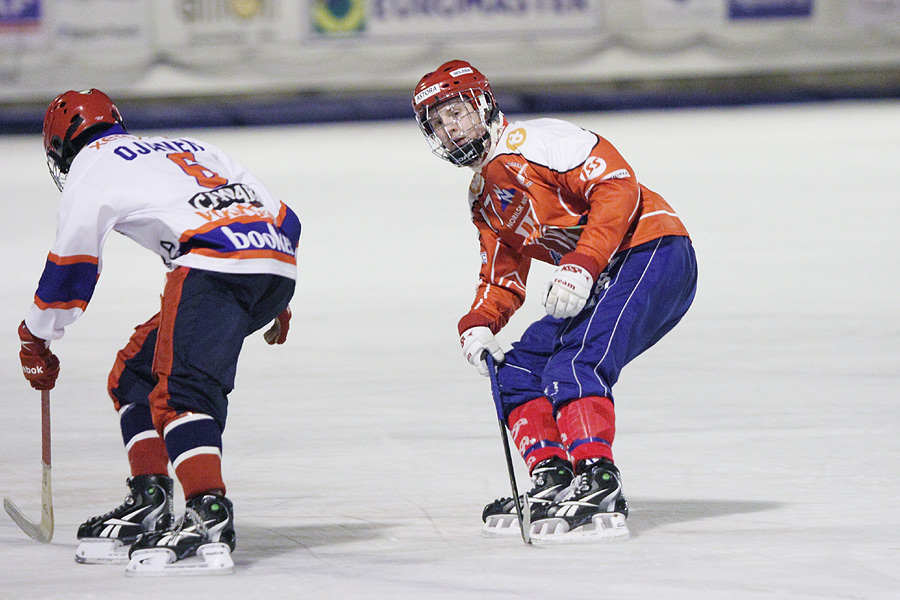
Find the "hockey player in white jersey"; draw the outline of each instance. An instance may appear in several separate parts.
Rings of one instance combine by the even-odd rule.
[[[190,138],[138,137],[127,132],[118,109],[104,93],[94,89],[85,92],[67,91],[52,101],[44,117],[43,140],[51,174],[62,194],[58,211],[58,230],[30,308],[19,328],[23,374],[35,389],[51,390],[60,372],[59,361],[49,347],[86,310],[102,268],[102,249],[107,236],[115,230],[161,256],[169,270],[159,312],[138,328],[116,358],[107,386],[118,415],[131,470],[128,496],[121,506],[80,525],[77,562],[129,562],[125,572],[134,575],[180,573],[230,573],[235,539],[232,508],[221,473],[222,433],[243,338],[271,323],[264,335],[268,344],[283,344],[288,332],[300,228],[298,217],[256,178],[215,146]],[[183,517],[175,519],[170,462],[187,499]]]

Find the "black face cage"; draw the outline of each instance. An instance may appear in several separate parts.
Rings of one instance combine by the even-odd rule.
[[[417,114],[417,121],[434,154],[450,163],[460,167],[472,165],[483,160],[490,146],[491,126],[498,116],[499,111],[491,94],[478,89],[470,89],[460,92],[455,96],[432,105],[423,107]],[[446,142],[441,141],[436,129],[446,129],[446,125],[437,115],[437,111],[448,104],[465,102],[470,108],[468,116],[473,124],[467,129],[458,128],[458,131],[464,134],[467,141],[460,143],[455,142],[449,134],[445,133]]]

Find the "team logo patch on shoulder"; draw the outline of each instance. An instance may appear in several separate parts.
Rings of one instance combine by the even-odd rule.
[[[506,141],[507,148],[514,151],[518,149],[526,140],[526,132],[524,128],[518,128],[508,134]]]
[[[590,156],[585,162],[580,175],[580,179],[583,181],[589,181],[603,175],[607,168],[607,163],[601,158],[594,156]]]

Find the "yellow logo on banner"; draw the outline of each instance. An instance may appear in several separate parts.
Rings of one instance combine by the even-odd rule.
[[[313,18],[315,31],[322,33],[348,33],[361,31],[365,29],[366,6],[366,0],[316,0],[313,4]]]
[[[507,137],[506,145],[509,149],[514,151],[518,149],[525,141],[526,137],[526,133],[524,129],[520,128],[511,132]]]
[[[262,4],[261,0],[231,0],[231,8],[234,13],[241,18],[248,19],[254,17],[260,13],[262,8]]]

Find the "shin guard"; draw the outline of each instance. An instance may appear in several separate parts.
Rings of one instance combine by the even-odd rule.
[[[554,418],[552,405],[546,397],[539,397],[516,408],[511,412],[507,421],[515,444],[525,461],[530,473],[535,465],[551,457],[556,456],[564,460],[568,460],[565,448]]]
[[[602,397],[585,397],[573,401],[560,408],[557,417],[557,422],[562,439],[565,444],[573,464],[577,466],[580,461],[603,457],[613,460],[611,448],[615,434],[615,418],[614,405],[610,399]]]
[[[224,494],[225,488],[221,472],[221,430],[217,422],[210,416],[198,413],[184,413],[167,424],[164,429],[165,442],[177,477],[184,491],[185,498],[189,499],[202,493],[214,491]]]
[[[164,442],[155,429],[153,425],[149,406],[138,404],[127,404],[119,410],[120,427],[131,470],[132,476],[147,475],[168,475],[168,455]]]

